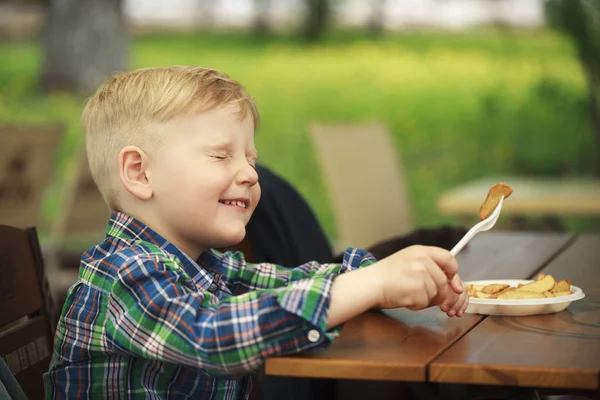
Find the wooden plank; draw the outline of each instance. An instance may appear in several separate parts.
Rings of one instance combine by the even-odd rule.
[[[552,274],[558,278],[569,278],[572,284],[581,287],[586,294],[584,299],[571,304],[567,310],[557,314],[522,317],[488,317],[430,365],[430,380],[436,382],[581,389],[599,390],[600,373],[600,235],[586,235],[580,237],[545,268],[542,272]]]
[[[346,323],[339,338],[326,350],[302,356],[268,358],[264,372],[268,375],[346,379],[362,379],[425,382],[428,364],[443,351],[482,320],[482,316],[468,315],[461,318],[449,318],[435,307],[417,312],[400,309],[366,313]],[[569,235],[554,234],[508,233],[495,233],[487,232],[476,237],[458,257],[463,279],[479,279],[483,277],[501,277],[524,278],[536,271],[556,254],[570,239]]]
[[[52,350],[52,335],[49,329],[49,322],[44,314],[27,320],[8,329],[0,331],[0,355],[4,360],[28,398],[33,399],[44,399],[44,390],[42,378],[42,374],[48,371]]]
[[[298,357],[278,357],[268,359],[265,368],[266,375],[351,379],[425,381],[424,363],[429,353],[445,341],[448,335],[440,331],[438,318],[432,316],[429,327],[426,320],[421,316],[411,324],[391,318],[380,312],[369,312],[350,321],[344,326],[342,334],[329,349]],[[453,329],[447,329],[458,334],[460,322],[458,319],[450,320]],[[470,315],[461,322],[477,323],[478,318]],[[446,325],[444,330],[450,327]]]
[[[23,317],[36,312],[44,308],[44,299],[42,295],[37,269],[27,231],[10,226],[0,225],[0,309],[0,328]]]
[[[498,182],[504,182],[512,186],[515,193],[503,204],[502,215],[509,215],[541,216],[546,215],[560,216],[573,215],[600,215],[600,180],[595,179],[575,178],[549,179],[541,178],[493,177],[474,181],[450,190],[442,194],[438,200],[438,208],[442,214],[460,216],[476,216],[473,210],[478,210],[491,186]]]

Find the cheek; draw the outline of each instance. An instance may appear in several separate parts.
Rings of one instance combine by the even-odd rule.
[[[253,212],[261,198],[261,189],[259,184],[258,183],[251,189],[252,199],[252,210]]]
[[[167,186],[175,184],[179,180],[183,179],[189,169],[186,166],[182,156],[176,157],[172,156],[169,152],[165,151],[160,153],[151,165],[151,174],[153,171],[154,178],[162,184]]]

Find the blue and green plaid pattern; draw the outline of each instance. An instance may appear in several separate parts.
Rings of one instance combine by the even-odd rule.
[[[309,263],[293,268],[285,268],[271,264],[247,264],[240,252],[205,251],[196,262],[141,222],[123,213],[114,212],[109,222],[105,241],[83,253],[78,280],[70,289],[57,327],[53,357],[49,372],[44,375],[47,399],[95,398],[126,399],[150,398],[231,399],[247,398],[251,388],[250,373],[262,364],[266,357],[294,354],[317,347],[325,347],[339,334],[339,328],[326,332],[327,315],[333,279],[336,275],[373,263],[373,256],[362,250],[348,249],[342,265]],[[315,340],[314,330],[320,333]]]

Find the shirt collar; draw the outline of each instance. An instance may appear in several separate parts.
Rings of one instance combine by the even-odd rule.
[[[112,211],[106,230],[106,236],[123,240],[127,240],[148,242],[163,249],[168,253],[174,256],[181,264],[185,272],[198,284],[205,290],[213,283],[213,277],[195,261],[177,247],[162,236],[139,220],[127,214],[117,211]]]

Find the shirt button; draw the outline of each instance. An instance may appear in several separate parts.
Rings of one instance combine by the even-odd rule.
[[[317,342],[320,338],[320,333],[316,330],[313,329],[308,332],[308,340],[313,343]]]
[[[209,292],[214,293],[215,293],[217,289],[217,285],[213,283],[209,286],[208,290]]]

